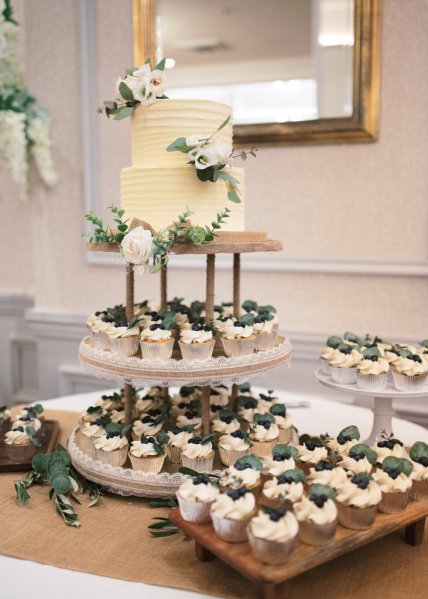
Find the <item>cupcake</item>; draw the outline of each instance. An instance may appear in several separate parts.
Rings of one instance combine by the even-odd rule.
[[[240,421],[238,416],[232,410],[226,409],[220,411],[217,417],[212,422],[211,429],[215,434],[217,439],[221,436],[236,431],[240,429]]]
[[[81,413],[79,417],[79,424],[80,426],[87,422],[92,422],[98,419],[106,414],[106,410],[105,410],[100,406],[89,406],[87,410]]]
[[[101,407],[103,413],[113,410],[123,405],[124,401],[119,393],[115,392],[114,394],[108,395],[105,394],[101,396],[101,398],[96,401],[94,405],[96,407]]]
[[[35,454],[37,446],[40,446],[40,442],[37,437],[37,431],[31,426],[25,426],[23,423],[18,425],[14,425],[10,431],[6,432],[4,439],[5,440],[6,452],[9,459],[14,462],[20,463],[29,462]]]
[[[191,469],[197,472],[212,472],[214,454],[212,442],[214,436],[208,435],[204,437],[197,436],[190,438],[182,448],[181,453],[181,462],[183,466]]]
[[[297,538],[299,527],[297,520],[293,513],[282,508],[272,509],[268,507],[264,507],[256,516],[252,518],[248,527],[248,537],[253,556],[259,561],[265,564],[274,565],[284,564],[288,559],[292,552]]]
[[[18,418],[12,422],[11,428],[12,430],[18,426],[31,427],[37,432],[39,432],[42,426],[41,421],[37,418],[33,417],[30,415],[26,415]]]
[[[194,427],[190,426],[186,426],[182,427],[174,427],[172,430],[168,431],[169,440],[166,446],[166,451],[169,458],[172,463],[180,464],[181,460],[181,451],[184,446],[191,439],[193,435],[192,431]]]
[[[251,384],[248,382],[246,382],[239,385],[239,393],[242,395],[252,396],[253,395],[252,393]]]
[[[141,435],[140,439],[133,441],[129,451],[129,456],[133,469],[136,470],[142,471],[148,474],[156,474],[161,471],[165,458],[165,451],[164,447],[170,438],[163,431],[159,431],[156,435],[156,437]]]
[[[343,342],[342,338],[335,336],[330,336],[326,342],[326,346],[322,349],[320,357],[321,368],[323,373],[330,376],[330,368],[329,361],[335,356],[334,352]]]
[[[287,509],[291,509],[294,503],[300,500],[304,491],[303,482],[305,478],[304,472],[299,469],[291,469],[265,482],[263,489],[262,488],[261,502],[274,507],[281,506]]]
[[[96,452],[94,443],[96,439],[105,433],[105,427],[110,421],[109,415],[106,415],[92,422],[86,422],[81,425],[78,440],[78,444],[81,450],[91,455],[96,455]]]
[[[125,410],[124,406],[121,405],[116,408],[112,410],[108,413],[112,422],[117,423],[124,424],[125,422]]]
[[[265,393],[259,393],[258,403],[259,413],[266,413],[270,411],[273,405],[276,405],[278,402],[278,397],[274,395],[274,391],[270,389]]]
[[[258,407],[258,400],[252,396],[246,395],[241,395],[237,397],[238,414],[242,420],[244,429],[248,430],[253,419],[255,413],[261,413]]]
[[[276,330],[273,329],[274,322],[273,321],[274,318],[272,314],[265,313],[256,315],[254,319],[253,330],[256,336],[255,351],[264,351],[273,348],[275,344],[276,334]]]
[[[223,385],[216,386],[212,386],[210,389],[210,405],[220,405],[224,407],[228,406],[230,401],[229,394],[229,390],[227,386]]]
[[[379,507],[379,511],[390,514],[396,513],[405,509],[408,503],[410,495],[410,490],[412,486],[412,480],[410,476],[413,469],[412,462],[406,459],[389,456],[384,458],[381,468],[379,468],[373,473],[373,478],[379,486],[382,492],[382,499]]]
[[[245,542],[247,539],[247,527],[251,519],[255,512],[255,496],[249,491],[242,488],[230,489],[224,493],[220,494],[211,507],[211,516],[213,523],[214,531],[220,539],[227,542],[236,543]]]
[[[11,426],[11,413],[7,406],[4,406],[0,407],[0,434],[4,434],[10,430]]]
[[[200,410],[195,408],[187,409],[184,413],[177,416],[177,426],[181,427],[188,426],[193,426],[193,434],[198,434],[201,430],[202,421],[200,413]]]
[[[255,318],[258,316],[261,317],[269,316],[272,323],[272,328],[275,333],[278,333],[279,323],[277,312],[277,309],[271,305],[258,305],[257,308]]]
[[[160,408],[153,409],[144,414],[137,420],[133,421],[132,433],[133,439],[136,440],[143,434],[147,436],[155,436],[162,428],[167,417],[166,412],[166,407],[161,406]]]
[[[343,467],[337,466],[335,467],[330,461],[324,460],[320,460],[315,466],[310,468],[308,477],[306,482],[310,485],[324,485],[336,490],[346,481],[348,477],[346,472]]]
[[[394,438],[392,433],[388,436],[385,431],[383,431],[380,438],[372,448],[377,454],[377,463],[381,464],[386,457],[391,456],[400,458],[404,456],[403,447],[403,443],[399,440]]]
[[[332,488],[321,484],[314,484],[309,487],[307,496],[302,497],[300,501],[293,506],[293,509],[299,524],[299,537],[302,542],[309,545],[324,545],[332,541],[336,531],[338,514],[335,503],[336,493]]]
[[[407,357],[400,357],[395,363],[393,373],[392,371],[394,385],[397,390],[405,392],[419,390],[425,386],[426,381],[428,374],[428,361],[415,353],[410,355]]]
[[[119,320],[111,324],[111,325],[106,331],[109,343],[110,351],[122,356],[127,357],[132,356],[138,353],[140,332],[137,325],[133,325],[133,320],[129,323],[125,320]]]
[[[44,414],[44,407],[40,404],[34,404],[34,405],[23,407],[18,413],[15,418],[17,420],[28,417],[34,420],[38,420],[43,423],[44,419],[43,412]]]
[[[339,384],[353,384],[357,382],[357,365],[362,359],[362,354],[350,345],[344,343],[344,344],[339,345],[330,361],[330,373],[333,381]]]
[[[353,474],[365,473],[370,474],[377,460],[377,452],[373,450],[366,444],[356,444],[351,447],[347,455],[344,455],[341,465],[345,470],[349,471]]]
[[[261,460],[251,455],[247,455],[239,458],[235,463],[224,471],[220,479],[220,490],[225,491],[229,489],[239,488],[243,488],[253,493],[257,498],[261,485],[261,473],[263,466]]]
[[[253,423],[250,429],[250,438],[253,444],[251,451],[256,457],[265,457],[271,454],[274,446],[278,443],[279,437],[279,430],[273,415],[268,413],[264,414],[255,413],[253,417]]]
[[[197,322],[193,324],[190,329],[183,329],[180,334],[179,345],[183,359],[192,360],[206,360],[211,359],[215,343],[214,339],[215,329],[209,325]]]
[[[278,426],[279,432],[279,443],[285,444],[289,443],[292,439],[293,435],[293,425],[291,417],[286,413],[286,408],[284,404],[280,403],[277,403],[272,405],[269,411],[274,417],[276,425]]]
[[[252,443],[248,435],[239,429],[220,436],[218,443],[219,452],[222,463],[226,466],[230,466],[236,462],[240,458],[248,454],[252,445]]]
[[[248,314],[233,322],[228,326],[223,326],[221,330],[221,339],[225,355],[231,357],[238,357],[254,353],[256,338],[253,328],[254,316]]]
[[[145,414],[151,409],[156,409],[160,407],[163,403],[162,392],[162,388],[158,386],[147,389],[148,390],[137,391],[136,394],[135,410],[138,415]]]
[[[267,456],[263,459],[263,474],[270,478],[277,476],[285,472],[296,468],[295,460],[298,454],[297,448],[284,444],[278,444],[274,446],[271,455]]]
[[[175,315],[168,313],[161,322],[152,323],[144,329],[141,334],[140,345],[143,359],[154,360],[167,360],[171,358],[174,345],[174,339],[172,331],[175,321]]]
[[[104,313],[100,313],[99,317],[98,317],[91,323],[92,339],[96,349],[107,351],[110,349],[109,340],[107,334],[107,330],[111,327],[112,323],[112,319],[107,319],[107,315]]]
[[[110,423],[106,425],[105,432],[94,441],[97,459],[105,464],[109,464],[113,466],[122,466],[126,462],[128,450],[128,441],[125,434],[129,427],[129,425],[123,428],[120,424]]]
[[[410,475],[413,484],[410,493],[410,497],[415,500],[421,500],[428,499],[428,444],[421,442],[417,442],[410,448],[410,458],[413,465],[413,469]]]
[[[390,366],[388,362],[385,358],[381,357],[381,351],[376,347],[367,349],[363,353],[363,358],[357,365],[357,388],[369,391],[380,391],[386,389],[388,374]]]
[[[211,521],[211,507],[217,499],[219,495],[219,489],[206,474],[199,474],[189,479],[180,486],[176,494],[181,514],[183,520],[197,524],[204,524]]]
[[[370,528],[374,521],[382,496],[382,492],[379,486],[368,473],[359,473],[343,482],[337,490],[336,502],[338,513],[339,523],[346,528],[357,530],[362,530]]]
[[[299,468],[302,468],[305,473],[308,474],[311,467],[312,467],[321,460],[326,459],[328,455],[327,449],[319,437],[311,437],[305,433],[299,439],[299,445],[297,446],[298,456],[297,464]]]
[[[351,425],[341,430],[335,440],[332,438],[327,440],[327,444],[330,449],[337,454],[347,454],[352,447],[357,444],[360,438],[360,433],[358,429],[355,425]]]

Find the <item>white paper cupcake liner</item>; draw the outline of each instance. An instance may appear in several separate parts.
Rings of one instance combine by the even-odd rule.
[[[188,344],[181,341],[178,342],[181,352],[183,359],[190,360],[206,360],[211,359],[216,341],[212,340],[204,343],[190,343]]]
[[[196,524],[203,524],[211,522],[211,506],[214,502],[194,502],[183,499],[178,491],[176,495],[178,501],[181,515],[184,520]]]
[[[344,368],[334,367],[330,365],[330,373],[333,381],[339,384],[355,384],[357,381],[357,369],[352,367],[353,368]]]
[[[364,390],[371,391],[380,391],[386,389],[387,381],[388,377],[388,373],[376,374],[370,374],[366,375],[361,373],[357,371],[357,388]]]
[[[228,518],[224,518],[216,515],[215,512],[211,511],[211,515],[215,532],[219,538],[226,542],[233,543],[241,543],[247,541],[247,531],[248,525],[253,515],[252,513],[245,518],[238,520]]]
[[[424,373],[420,375],[413,376],[409,376],[401,374],[395,371],[392,372],[394,386],[397,390],[405,392],[419,390],[424,387],[427,379],[428,373]]]
[[[337,526],[337,518],[331,523],[318,524],[307,521],[299,521],[299,538],[304,544],[318,546],[327,544],[333,540]]]
[[[172,463],[179,464],[181,461],[181,447],[176,447],[172,445],[166,445],[165,447],[167,454],[169,458]]]
[[[409,501],[410,495],[410,490],[405,492],[401,492],[389,493],[382,492],[382,499],[379,505],[379,511],[383,513],[392,514],[397,513],[402,511],[406,508]]]
[[[143,359],[156,360],[167,360],[171,358],[172,353],[174,345],[174,339],[172,338],[165,341],[154,342],[146,341],[141,341],[140,344]]]
[[[346,506],[336,501],[336,505],[338,510],[338,518],[339,522],[343,527],[355,530],[364,530],[369,528],[373,525],[378,508],[378,505],[370,506],[366,508],[359,508],[352,506]]]
[[[284,428],[279,427],[279,436],[278,443],[284,444],[288,444],[292,439],[293,435],[293,428],[294,427],[291,426]]]
[[[128,445],[123,448],[110,451],[105,451],[101,449],[96,449],[96,454],[97,460],[99,460],[106,464],[109,464],[115,467],[118,466],[122,466],[126,462],[128,450]]]
[[[122,356],[127,357],[133,356],[138,353],[139,343],[139,339],[140,339],[138,335],[133,335],[133,336],[121,338],[115,338],[109,337],[110,351]]]
[[[134,456],[129,452],[129,458],[131,462],[132,468],[134,470],[142,471],[148,474],[156,474],[160,472],[162,468],[165,459],[165,455],[153,456],[142,457],[138,457]]]
[[[322,372],[327,375],[330,376],[331,372],[330,370],[330,366],[328,360],[324,359],[325,358],[320,358],[320,364]]]
[[[257,333],[256,338],[255,351],[262,351],[273,348],[275,344],[276,334],[275,330],[270,333],[266,332]]]
[[[414,500],[420,501],[428,499],[428,480],[424,480],[420,481],[413,480],[412,488],[410,490],[410,498]]]
[[[247,339],[230,339],[222,338],[223,349],[226,356],[230,357],[232,356],[237,357],[251,354],[254,352],[256,343],[256,337],[254,336]]]
[[[187,457],[182,453],[181,456],[181,460],[182,466],[190,468],[200,473],[209,472],[213,471],[213,467],[214,451],[211,456],[204,458],[196,458],[192,459]]]
[[[276,565],[286,563],[291,555],[296,542],[296,537],[284,542],[277,542],[259,538],[254,536],[251,530],[251,525],[248,526],[248,538],[254,557],[260,562],[271,565]]]
[[[93,332],[93,341],[96,348],[101,350],[108,351],[109,351],[110,347],[109,343],[109,339],[106,333],[100,332]]]
[[[222,462],[225,466],[230,466],[234,464],[240,457],[245,456],[250,454],[251,447],[244,451],[228,450],[224,449],[219,445],[219,450],[220,458]]]
[[[36,452],[36,446],[31,443],[19,445],[12,445],[5,443],[6,451],[8,458],[12,461],[18,463],[22,463],[30,461]]]
[[[93,438],[85,435],[80,431],[80,432],[77,443],[80,449],[84,452],[92,456],[96,455],[96,451],[93,442]]]
[[[262,442],[253,440],[253,445],[250,449],[250,453],[258,457],[265,457],[270,455],[275,445],[278,444],[278,438],[277,438],[270,441],[266,441]]]

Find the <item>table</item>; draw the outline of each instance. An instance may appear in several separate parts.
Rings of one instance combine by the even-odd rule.
[[[0,556],[1,590],[1,599],[21,599],[27,595],[37,599],[53,599],[57,597],[59,587],[61,599],[118,599],[141,599],[146,597],[152,599],[183,599],[191,597],[198,599],[208,599],[209,595],[112,579],[48,566],[4,556]],[[309,408],[290,408],[294,423],[301,431],[316,434],[327,432],[337,434],[341,428],[353,424],[359,427],[362,438],[366,438],[370,432],[372,421],[372,414],[368,409],[319,398],[315,395],[293,394],[285,392],[277,392],[283,402],[309,402]],[[69,396],[42,402],[45,407],[50,409],[81,412],[100,397],[101,392],[94,392]],[[409,422],[393,418],[394,434],[406,444],[410,444],[417,440],[428,442],[428,430]]]

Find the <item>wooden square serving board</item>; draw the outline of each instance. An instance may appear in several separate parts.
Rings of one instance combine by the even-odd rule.
[[[40,439],[41,443],[41,446],[36,448],[36,453],[49,453],[54,451],[60,432],[60,426],[58,420],[45,420],[43,424],[43,434]],[[31,460],[27,462],[21,463],[13,462],[7,457],[6,448],[3,436],[0,442],[0,473],[2,472],[27,471],[31,469]]]

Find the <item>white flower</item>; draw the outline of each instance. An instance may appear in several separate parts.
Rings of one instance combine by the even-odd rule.
[[[127,233],[121,243],[122,252],[127,262],[138,265],[147,264],[151,256],[153,245],[153,239],[150,230],[144,229],[144,227],[140,226]]]
[[[156,100],[156,96],[151,87],[150,82],[150,74],[146,73],[141,76],[142,77],[129,76],[125,79],[125,83],[130,89],[132,91],[134,100],[141,103],[143,105],[148,105],[152,103]]]
[[[0,111],[0,160],[3,160],[12,178],[21,188],[21,198],[24,200],[28,199],[28,167],[27,142],[25,128],[25,124],[26,114],[7,110],[8,111]]]
[[[207,137],[204,137],[200,135],[193,135],[186,138],[186,145],[189,146],[195,147],[196,146],[200,146],[206,141]]]
[[[188,155],[190,159],[195,161],[195,167],[200,170],[208,168],[217,164],[226,164],[230,162],[230,156],[232,152],[232,145],[221,141],[215,141],[198,149],[194,149],[189,152]]]
[[[51,148],[52,144],[49,128],[50,122],[47,117],[39,116],[29,121],[28,132],[28,136],[33,143],[29,149],[34,159],[40,176],[42,180],[48,187],[52,187],[57,183],[58,177],[53,164]]]
[[[167,83],[167,79],[164,71],[158,70],[156,69],[151,72],[150,78],[150,82],[151,88],[154,94],[158,97],[163,95],[166,89]]]
[[[150,63],[145,63],[133,72],[133,76],[137,77],[141,77],[145,75],[146,74],[150,74],[151,72],[151,68],[149,64]]]

